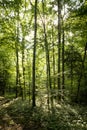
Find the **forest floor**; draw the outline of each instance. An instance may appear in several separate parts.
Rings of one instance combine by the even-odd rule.
[[[13,102],[14,102],[14,100],[12,101],[9,100],[4,98],[5,97],[0,97],[0,111],[1,109],[0,114],[0,130],[22,130],[22,128],[20,124],[16,124],[11,117],[12,116],[9,116],[6,110],[7,107]]]
[[[53,111],[48,112],[48,110],[40,107],[36,107],[33,111],[32,109],[33,108],[29,106],[29,102],[27,101],[25,101],[25,102],[20,99],[18,99],[8,100],[2,97],[0,97],[0,130],[87,130],[87,107],[85,106],[74,105],[72,106],[68,104],[57,104],[53,110]]]

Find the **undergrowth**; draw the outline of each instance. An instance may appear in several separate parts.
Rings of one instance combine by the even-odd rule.
[[[87,130],[87,116],[84,116],[87,115],[87,109],[85,108],[79,108],[79,106],[75,106],[75,107],[68,104],[69,105],[64,104],[60,104],[60,107],[56,106],[51,110],[47,111],[48,110],[41,108],[43,107],[37,107],[33,108],[30,106],[29,105],[28,101],[17,100],[12,103],[6,108],[2,110],[2,114],[1,113],[0,111],[0,116],[7,112],[7,113],[11,118],[15,122],[18,124],[21,124],[24,130],[56,130]],[[84,109],[84,114],[82,114],[83,112]]]

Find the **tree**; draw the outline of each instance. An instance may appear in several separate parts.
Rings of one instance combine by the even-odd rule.
[[[43,22],[44,36],[45,47],[46,55],[46,62],[47,72],[46,70],[47,74],[47,83],[48,97],[48,109],[49,107],[49,102],[51,99],[51,107],[53,107],[53,102],[52,91],[51,78],[50,64],[49,50],[47,38],[46,27],[45,19],[46,21],[45,17],[44,8],[44,2],[42,1],[43,17],[44,21]],[[49,101],[49,96],[51,97]],[[50,91],[50,95],[49,94]]]
[[[60,80],[61,82],[60,77],[60,71],[61,73],[60,67],[61,59],[60,61],[61,57],[61,2],[62,1],[58,0],[58,91],[62,90],[61,89],[61,87]],[[60,99],[60,94],[59,96],[59,101]]]
[[[19,74],[19,48],[18,50],[19,42],[19,9],[20,5],[19,7],[19,2],[15,3],[17,4],[16,7],[16,15],[17,21],[16,25],[17,23],[16,28],[16,39],[15,44],[16,58],[16,99],[18,96],[18,91],[20,83],[20,80],[19,77],[20,79]]]
[[[36,72],[35,74],[36,70],[35,71],[36,67],[36,61],[35,63],[36,59],[36,50],[37,36],[37,0],[35,0],[35,4],[34,13],[34,40],[33,53],[33,58],[32,71],[32,107],[35,107],[36,105],[35,91],[36,86],[35,88],[36,84],[35,85],[36,78]]]

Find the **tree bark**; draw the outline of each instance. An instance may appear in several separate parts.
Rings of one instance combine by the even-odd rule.
[[[50,103],[49,105],[50,101],[51,101],[51,107],[53,107],[53,102],[52,91],[51,78],[50,65],[49,51],[48,43],[47,38],[46,27],[45,23],[46,25],[45,21],[45,17],[44,16],[45,16],[44,11],[44,1],[42,0],[43,16],[43,23],[44,35],[45,46],[46,56],[46,65],[47,69],[46,67],[47,77],[47,86],[48,96],[48,100],[47,98],[48,102],[48,110],[49,108]]]
[[[25,64],[24,66],[25,60],[25,48],[24,41],[24,37],[23,35],[22,44],[22,70],[23,74],[22,72],[23,78],[23,88],[22,95],[25,100],[26,98],[26,94],[25,81]]]
[[[60,82],[61,84],[60,77],[60,71],[61,73],[60,68],[61,70],[60,65],[61,60],[60,62],[61,58],[61,2],[62,1],[58,0],[58,93],[61,89],[61,85]],[[60,93],[58,96],[58,97],[60,101],[61,96],[60,98]]]
[[[62,37],[62,99],[64,99],[64,89],[65,89],[65,75],[64,75],[65,68],[64,68],[64,50],[66,49],[64,48],[66,46],[64,45],[65,44],[65,33],[64,33],[64,27],[63,27],[63,37]],[[63,25],[64,26],[64,25]]]
[[[16,53],[16,99],[18,97],[18,93],[19,81],[19,57],[18,50],[19,36],[19,3],[17,6],[17,22],[16,35],[15,47]]]
[[[53,27],[52,25],[52,39],[53,51],[53,58],[52,56],[53,60],[53,88],[55,89],[56,82],[55,78],[56,80],[55,75],[55,71],[56,73],[55,68],[55,50],[54,43],[54,39],[53,34],[54,36]]]
[[[35,0],[35,4],[34,17],[34,41],[33,54],[33,59],[32,72],[32,107],[35,107],[36,106],[36,102],[35,89],[35,85],[36,87],[35,83],[36,79],[35,80],[36,75],[35,71],[36,72],[35,68],[36,70],[36,50],[37,36],[37,0]]]

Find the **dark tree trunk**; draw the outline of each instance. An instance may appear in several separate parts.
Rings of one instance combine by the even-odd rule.
[[[24,39],[22,42],[22,65],[23,77],[23,95],[22,95],[25,100],[26,98],[26,94],[25,81],[25,64],[24,66],[25,60],[25,53],[24,52],[25,48],[24,43]]]
[[[64,29],[63,31],[63,36],[62,49],[62,88],[64,89],[65,88],[64,83]]]
[[[37,36],[37,0],[35,0],[35,4],[34,17],[34,41],[33,54],[33,60],[32,73],[32,107],[35,107],[36,105],[36,101],[35,90],[35,85],[36,87],[35,82],[36,78],[35,80],[36,74],[35,72],[37,71],[35,71],[36,67],[36,50]]]
[[[52,56],[53,60],[53,88],[55,89],[56,82],[55,73],[56,72],[55,69],[55,50],[54,43],[54,39],[53,34],[54,36],[53,27],[52,25],[52,39],[53,51],[53,58]]]

